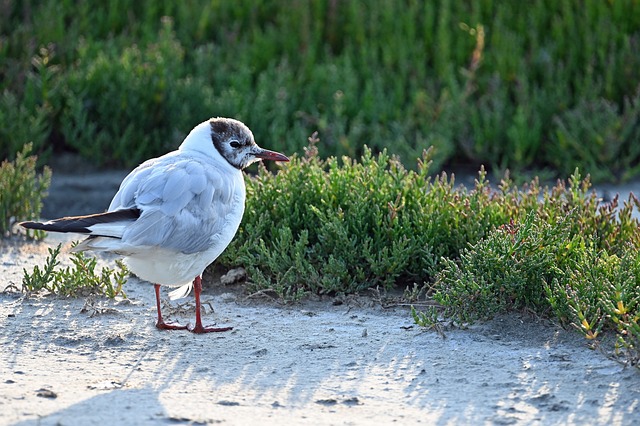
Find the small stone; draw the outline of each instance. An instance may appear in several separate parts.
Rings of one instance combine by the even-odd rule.
[[[226,286],[234,284],[243,281],[245,281],[247,276],[245,268],[236,268],[228,271],[225,275],[221,276],[220,280],[221,284]]]
[[[358,398],[357,397],[353,397],[343,401],[343,405],[344,404],[348,406],[354,406],[359,405],[361,404]]]
[[[49,398],[53,399],[57,398],[57,394],[49,389],[46,389],[42,388],[37,391],[36,395],[40,397]]]
[[[269,351],[265,348],[263,348],[261,349],[256,351],[251,354],[251,355],[256,356],[263,356],[267,354],[268,352]]]
[[[337,400],[330,398],[332,399],[324,399],[316,400],[315,403],[322,405],[328,406],[332,406],[337,404]]]

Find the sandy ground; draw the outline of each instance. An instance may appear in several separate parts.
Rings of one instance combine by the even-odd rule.
[[[36,296],[26,298],[15,292],[0,293],[0,425],[71,425],[114,424],[148,425],[207,424],[251,425],[262,424],[359,425],[370,424],[523,424],[532,425],[577,424],[628,425],[640,423],[640,371],[625,367],[596,350],[589,349],[586,339],[546,321],[522,314],[506,316],[462,330],[445,329],[445,336],[413,325],[407,308],[384,309],[370,296],[347,298],[337,305],[334,299],[314,300],[287,307],[263,300],[247,300],[240,285],[226,287],[205,279],[205,298],[215,308],[204,313],[205,323],[235,327],[231,332],[203,335],[154,329],[155,307],[152,286],[131,277],[125,288],[130,299],[122,301],[74,299]],[[95,205],[106,207],[124,173],[117,172],[78,179],[54,174],[53,197],[42,212],[44,217],[95,212]],[[0,289],[21,284],[23,269],[43,264],[48,248],[58,241],[53,237],[41,244],[0,240]],[[191,303],[178,310],[174,301],[171,319],[186,323],[194,318]],[[101,258],[100,265],[113,266],[113,258]]]
[[[445,336],[414,326],[406,308],[384,309],[370,296],[348,298],[336,306],[334,299],[316,300],[292,306],[279,306],[272,302],[247,300],[240,285],[225,287],[209,281],[204,294],[215,310],[207,309],[204,322],[235,327],[230,332],[196,336],[186,331],[160,331],[154,328],[155,310],[152,286],[131,277],[126,287],[129,299],[122,301],[74,299],[36,296],[28,298],[14,292],[0,294],[0,424],[22,425],[165,424],[472,424],[637,424],[640,420],[640,372],[609,359],[600,351],[589,349],[583,337],[527,315],[511,315],[462,330],[445,330]],[[4,286],[21,283],[22,269],[44,264],[47,244],[3,242],[0,262]],[[193,306],[189,303],[170,317],[184,323],[193,319]],[[101,259],[100,265],[109,265],[112,259]]]

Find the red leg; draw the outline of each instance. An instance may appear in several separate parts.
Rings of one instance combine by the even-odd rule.
[[[162,317],[161,311],[160,292],[160,284],[154,284],[156,299],[158,319],[157,320],[156,326],[158,329],[169,330],[178,330],[187,329],[187,326],[178,325],[165,323]]]
[[[201,317],[201,307],[200,296],[202,288],[201,277],[197,276],[193,283],[196,308],[196,325],[188,330],[192,332],[200,334],[202,333],[217,332],[222,332],[232,330],[232,327],[224,327],[220,328],[208,327],[203,327]]]

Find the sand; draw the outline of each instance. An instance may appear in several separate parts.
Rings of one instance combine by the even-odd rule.
[[[154,328],[155,308],[152,285],[132,277],[126,285],[128,300],[67,298],[6,292],[0,295],[0,424],[15,425],[164,424],[336,424],[615,424],[637,424],[640,419],[640,372],[607,357],[603,351],[590,349],[587,340],[546,320],[518,312],[464,329],[446,329],[443,334],[414,325],[406,307],[383,308],[376,297],[365,295],[343,298],[320,298],[285,307],[270,300],[247,298],[242,285],[225,286],[207,279],[203,298],[210,303],[204,315],[204,322],[234,327],[233,331],[198,336],[185,331],[161,331]],[[38,244],[3,241],[0,264],[3,287],[21,284],[22,269],[43,264],[51,241]],[[166,306],[171,319],[185,323],[193,320],[193,305],[190,298]],[[100,258],[100,266],[112,266],[112,258]]]

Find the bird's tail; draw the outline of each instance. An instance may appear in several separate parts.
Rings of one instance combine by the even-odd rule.
[[[114,211],[84,216],[66,217],[45,222],[37,222],[29,221],[19,223],[25,228],[54,232],[88,234],[94,236],[121,238],[127,224],[138,219],[141,213],[140,209],[124,209]]]
[[[170,292],[169,291],[169,296],[170,300],[174,300],[183,298],[189,295],[191,291],[193,286],[193,282],[190,282]]]

